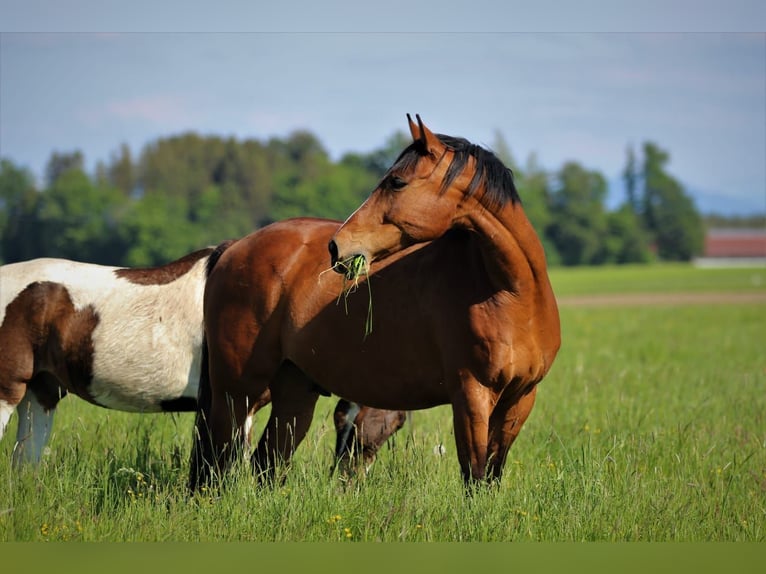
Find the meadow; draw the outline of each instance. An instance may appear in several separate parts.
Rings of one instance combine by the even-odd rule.
[[[567,296],[655,292],[766,293],[766,269],[708,269],[661,265],[639,267],[552,270],[551,277],[561,304],[563,345],[552,371],[539,387],[537,404],[510,453],[502,484],[466,493],[459,473],[448,406],[418,412],[382,451],[368,474],[347,481],[331,473],[334,433],[331,420],[335,399],[320,399],[309,436],[300,447],[282,485],[257,487],[245,466],[235,469],[224,490],[189,497],[185,489],[193,417],[189,415],[135,415],[99,409],[73,397],[61,402],[49,451],[39,468],[15,472],[9,467],[15,417],[0,447],[0,541],[605,541],[766,542],[766,302],[635,305],[566,305]],[[258,425],[265,423],[266,412],[259,414]]]

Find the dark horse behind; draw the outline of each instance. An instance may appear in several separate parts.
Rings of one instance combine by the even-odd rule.
[[[511,173],[492,153],[461,138],[433,134],[419,120],[409,124],[414,141],[400,155],[367,200],[345,223],[314,219],[298,219],[272,224],[236,242],[223,254],[210,274],[203,302],[210,357],[210,400],[203,404],[189,484],[193,489],[209,479],[211,470],[226,471],[239,449],[249,404],[271,388],[272,414],[252,458],[254,469],[269,474],[279,460],[288,460],[307,432],[320,388],[378,409],[412,410],[451,404],[458,458],[465,481],[500,478],[508,451],[533,407],[537,385],[550,369],[560,345],[559,315],[547,273],[543,248],[523,210]],[[335,303],[348,280],[360,280],[359,290],[340,305]],[[365,336],[369,299],[363,282],[368,280],[372,295],[372,331]],[[366,277],[358,278],[359,261],[369,268]],[[340,273],[324,273],[331,266]]]

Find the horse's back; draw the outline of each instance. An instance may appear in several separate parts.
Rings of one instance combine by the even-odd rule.
[[[90,299],[89,294],[107,281],[115,268],[97,265],[82,263],[64,259],[46,258],[39,258],[21,262],[7,264],[0,267],[0,326],[3,319],[6,307],[27,287],[32,283],[43,282],[57,283],[65,286],[71,292],[73,300],[77,305],[77,299]]]

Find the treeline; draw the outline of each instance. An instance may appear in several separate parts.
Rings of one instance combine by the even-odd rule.
[[[766,229],[766,214],[736,215],[730,216],[726,216],[718,214],[708,214],[704,216],[705,227],[708,229],[717,228],[740,229]]]
[[[270,222],[300,215],[344,219],[364,200],[410,139],[402,133],[394,133],[380,149],[365,154],[351,153],[334,162],[318,139],[310,132],[298,131],[286,137],[260,141],[187,134],[159,139],[145,146],[136,158],[125,144],[91,173],[86,172],[81,152],[51,154],[42,184],[38,186],[30,173],[7,159],[0,162],[0,260],[5,263],[45,256],[116,265],[145,266],[163,263],[201,247],[246,234]],[[532,154],[523,166],[516,163],[503,137],[498,133],[492,149],[514,172],[524,208],[543,241],[550,264],[572,265],[645,262],[653,259],[688,260],[700,252],[704,237],[703,221],[682,186],[666,170],[669,154],[650,141],[642,145],[640,157],[629,147],[624,174],[627,198],[619,208],[610,211],[605,204],[608,188],[605,176],[573,161],[552,173],[541,168]]]

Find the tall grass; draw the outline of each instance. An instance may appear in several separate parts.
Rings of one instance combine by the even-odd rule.
[[[766,541],[766,366],[763,343],[766,338],[766,307],[756,304],[706,306],[602,308],[562,308],[563,347],[551,373],[539,387],[537,404],[510,454],[502,484],[467,494],[460,479],[448,406],[417,412],[381,455],[367,476],[344,482],[330,473],[334,435],[331,425],[332,399],[321,399],[310,434],[299,449],[282,485],[257,487],[244,464],[234,470],[225,490],[188,497],[185,488],[192,423],[192,416],[137,415],[101,410],[71,398],[62,401],[49,454],[39,468],[14,472],[10,467],[10,436],[0,444],[0,541],[82,540],[143,541],[186,540],[341,541]]]

